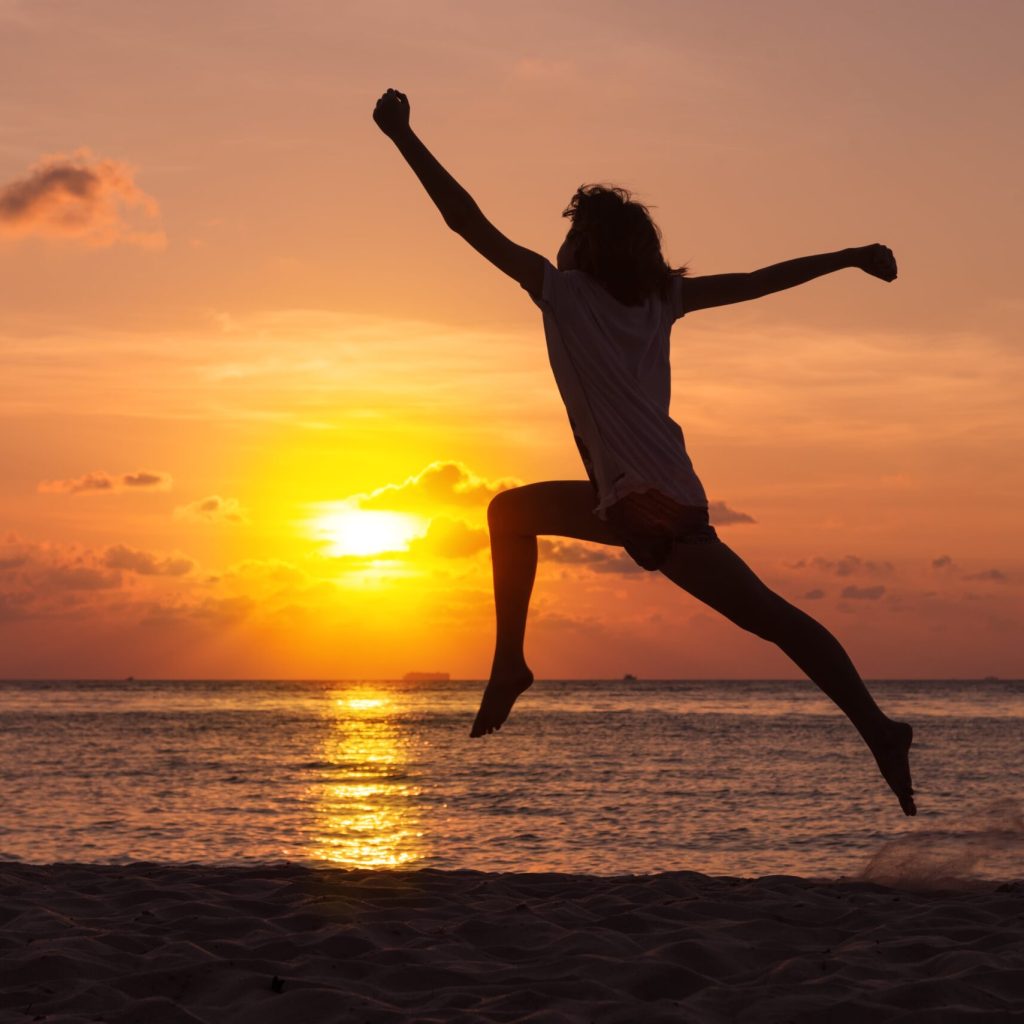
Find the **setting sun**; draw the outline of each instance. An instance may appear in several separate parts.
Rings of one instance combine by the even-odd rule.
[[[326,553],[333,556],[362,556],[408,550],[409,542],[426,533],[426,525],[420,517],[398,512],[362,510],[348,505],[320,514],[311,521],[312,531],[317,538],[327,543]]]

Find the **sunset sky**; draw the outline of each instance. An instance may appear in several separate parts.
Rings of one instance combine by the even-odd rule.
[[[390,86],[408,94],[416,132],[505,234],[553,260],[568,224],[559,214],[582,182],[620,183],[652,206],[669,260],[696,275],[754,269],[783,259],[879,241],[895,250],[901,276],[890,286],[851,269],[757,302],[694,313],[673,331],[673,411],[710,498],[733,512],[719,532],[767,582],[836,631],[865,677],[1022,677],[1024,374],[1024,185],[1023,5],[1015,0],[863,2],[391,2],[0,2],[0,677],[392,678],[414,669],[485,678],[494,638],[485,506],[497,489],[522,482],[584,477],[547,360],[539,312],[524,292],[450,232],[397,151],[370,119],[376,98]],[[800,675],[784,657],[609,547],[543,541],[526,653],[537,677],[774,678]]]

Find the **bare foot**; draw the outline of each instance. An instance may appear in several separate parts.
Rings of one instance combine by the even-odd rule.
[[[869,743],[881,773],[897,797],[906,816],[912,816],[918,813],[912,796],[913,792],[909,763],[909,752],[913,739],[913,729],[908,723],[893,722],[877,741]]]
[[[496,667],[492,669],[491,677],[486,687],[470,736],[475,738],[492,732],[500,728],[507,718],[516,700],[533,683],[533,673],[524,663],[519,666],[509,669]]]

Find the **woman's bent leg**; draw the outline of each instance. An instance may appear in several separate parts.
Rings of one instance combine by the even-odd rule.
[[[537,564],[537,535],[552,535],[610,544],[617,544],[606,524],[593,514],[594,494],[592,486],[586,481],[554,481],[526,485],[501,492],[491,501],[488,512],[497,625],[496,658],[506,662],[522,661],[526,622]]]
[[[588,481],[554,481],[527,485],[501,492],[492,501],[488,510],[496,618],[496,644],[490,679],[470,735],[476,737],[500,728],[516,699],[532,682],[533,677],[525,661],[524,650],[525,630],[537,563],[537,535],[551,535],[609,544],[617,543],[606,524],[593,514],[594,490]]]
[[[666,577],[743,628],[778,645],[849,718],[872,751],[882,773],[908,815],[915,813],[907,754],[912,740],[911,726],[891,720],[878,707],[840,643],[825,627],[769,589],[726,544],[676,544],[661,571]]]

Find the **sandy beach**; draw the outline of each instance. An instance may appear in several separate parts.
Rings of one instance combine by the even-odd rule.
[[[747,880],[686,872],[609,878],[562,874],[314,869],[288,864],[229,868],[198,865],[5,865],[0,866],[0,937],[3,962],[0,1021],[103,1021],[112,1024],[413,1021],[542,1022],[832,1022],[1024,1020],[1024,885],[1017,883],[958,891],[913,892],[862,882],[817,883],[786,875]]]

